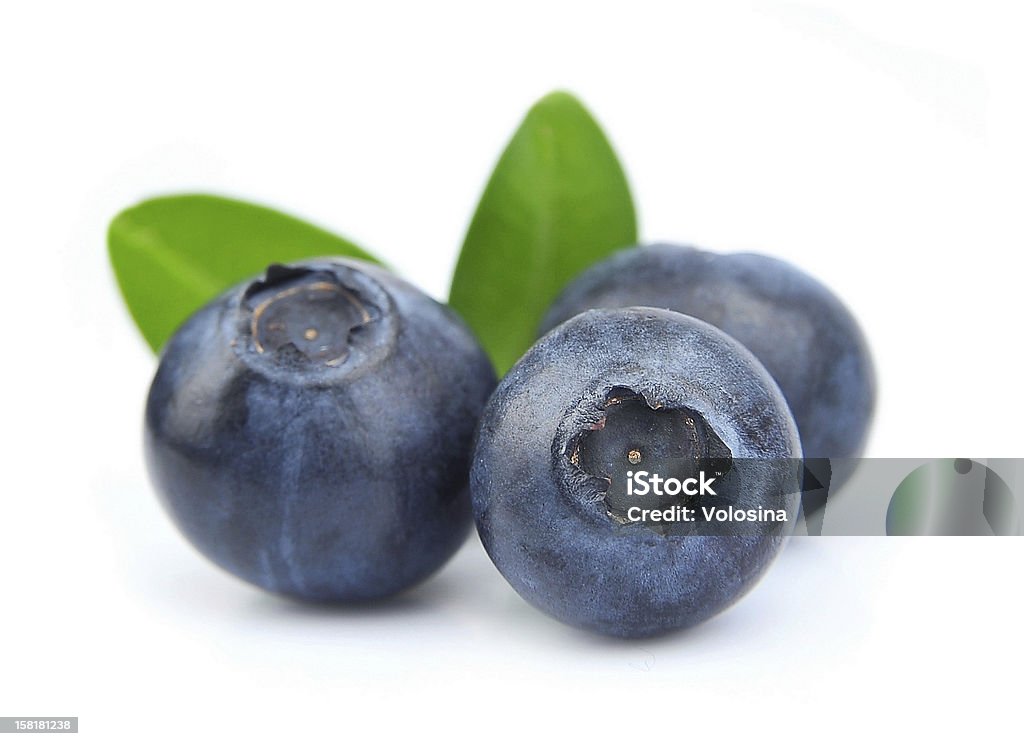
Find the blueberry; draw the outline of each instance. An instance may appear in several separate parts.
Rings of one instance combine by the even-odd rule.
[[[453,312],[381,268],[351,260],[319,260],[295,266],[271,266],[264,276],[230,290],[194,314],[168,342],[149,393],[145,418],[145,447],[150,474],[162,502],[181,531],[207,557],[231,573],[264,589],[305,600],[338,601],[378,598],[401,591],[435,572],[459,547],[469,530],[468,468],[474,428],[495,380],[493,369],[475,339]]]
[[[809,276],[784,261],[753,254],[720,255],[674,245],[654,245],[624,250],[583,272],[565,288],[548,311],[541,325],[542,332],[585,310],[643,305],[671,309],[703,320],[725,331],[754,353],[777,381],[799,426],[804,456],[811,458],[853,458],[862,454],[874,406],[875,382],[868,348],[856,321],[833,293]]]
[[[563,622],[609,635],[638,638],[696,624],[719,612],[751,588],[780,549],[789,529],[762,522],[741,535],[711,535],[706,525],[630,519],[626,482],[631,472],[642,469],[680,480],[698,464],[764,463],[801,458],[796,425],[774,380],[748,350],[713,326],[675,312],[646,308],[588,311],[557,327],[537,342],[499,383],[482,416],[473,457],[470,482],[475,520],[485,548],[500,572],[527,601]],[[774,473],[747,469],[742,487],[718,488],[717,501],[744,507],[772,501],[795,517],[798,503],[798,470],[780,483]],[[633,508],[666,509],[666,503],[647,503]]]

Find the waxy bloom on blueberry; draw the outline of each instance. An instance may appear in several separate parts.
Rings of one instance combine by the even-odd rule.
[[[471,484],[474,514],[484,546],[500,572],[527,601],[563,622],[610,635],[637,638],[699,623],[727,607],[752,587],[781,548],[790,524],[754,523],[718,534],[705,523],[682,524],[631,520],[638,510],[663,511],[674,506],[653,494],[630,494],[629,479],[640,468],[682,485],[715,485],[683,508],[722,508],[727,513],[777,507],[787,521],[797,513],[801,454],[796,425],[775,381],[747,349],[711,325],[675,312],[645,308],[588,311],[555,328],[535,344],[501,381],[482,416],[472,463]],[[725,476],[719,481],[699,477],[698,467]]]
[[[165,507],[186,537],[206,556],[236,576],[268,590],[307,600],[336,601],[378,598],[401,591],[435,572],[460,546],[470,526],[468,471],[473,430],[495,379],[493,369],[472,335],[454,312],[383,269],[360,261],[316,260],[297,266],[272,266],[264,276],[230,290],[194,314],[168,342],[149,393],[145,421],[145,446],[150,474]]]
[[[875,382],[869,350],[857,322],[836,296],[822,284],[786,262],[764,256],[746,253],[720,255],[683,246],[653,245],[624,250],[584,271],[565,288],[546,314],[541,326],[541,333],[590,308],[644,306],[671,309],[700,319],[726,332],[750,350],[778,382],[799,428],[804,456],[810,459],[855,458],[863,451],[875,403]]]

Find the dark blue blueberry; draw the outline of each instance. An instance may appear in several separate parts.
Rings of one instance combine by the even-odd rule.
[[[875,402],[875,382],[868,347],[855,320],[834,294],[817,281],[783,261],[755,254],[720,255],[674,245],[655,245],[625,250],[583,272],[565,288],[546,314],[541,326],[541,333],[587,309],[644,306],[666,308],[699,318],[725,331],[754,353],[779,384],[798,424],[804,455],[809,458],[852,458],[862,454]],[[842,480],[833,475],[833,486]]]
[[[473,431],[495,380],[493,369],[475,339],[453,312],[381,268],[351,260],[319,260],[295,267],[272,266],[263,277],[232,289],[193,315],[167,344],[149,394],[145,420],[147,466],[162,502],[182,532],[203,554],[228,571],[262,588],[302,599],[324,601],[372,599],[393,594],[419,582],[439,568],[460,547],[470,524],[468,473]]]
[[[473,509],[483,544],[500,572],[527,601],[563,622],[610,635],[635,638],[693,625],[721,611],[752,587],[782,546],[787,531],[762,524],[741,535],[705,535],[700,526],[629,520],[624,483],[630,471],[643,469],[678,478],[699,463],[736,463],[801,458],[797,429],[779,388],[756,358],[739,343],[708,324],[672,311],[633,308],[589,311],[571,319],[540,339],[506,375],[489,401],[480,424],[471,470]],[[772,475],[748,468],[742,491],[718,495],[748,508],[763,500],[796,516],[798,501],[798,470],[782,490]]]

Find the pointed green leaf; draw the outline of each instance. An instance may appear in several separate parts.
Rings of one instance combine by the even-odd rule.
[[[596,122],[578,100],[568,93],[556,92],[544,97],[530,110],[501,157],[482,196],[464,242],[451,287],[449,302],[476,332],[499,372],[504,373],[532,343],[544,311],[564,285],[583,269],[617,249],[636,243],[636,218],[627,180],[612,148]]]
[[[193,312],[233,284],[262,271],[271,263],[284,263],[317,256],[348,256],[376,262],[374,258],[348,241],[298,219],[258,205],[211,195],[180,195],[149,199],[118,214],[108,229],[108,249],[114,272],[130,312],[149,345],[157,352],[175,330]]]

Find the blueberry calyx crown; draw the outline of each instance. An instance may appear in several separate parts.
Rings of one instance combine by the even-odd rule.
[[[391,298],[381,285],[365,271],[347,264],[321,261],[302,265],[270,265],[262,277],[249,284],[242,293],[239,302],[240,319],[237,346],[252,365],[268,372],[305,373],[316,376],[354,367],[385,354],[394,341],[393,307]]]
[[[608,516],[620,523],[633,522],[627,517],[630,507],[662,509],[675,505],[692,507],[699,504],[699,498],[683,495],[675,497],[630,494],[627,486],[634,473],[656,474],[665,479],[685,480],[698,477],[701,471],[722,475],[730,469],[732,457],[730,450],[699,413],[685,407],[672,407],[650,402],[642,395],[628,388],[619,386],[609,390],[601,407],[603,415],[572,439],[566,455],[571,464],[591,477],[590,483],[599,494],[594,497],[601,500]]]

